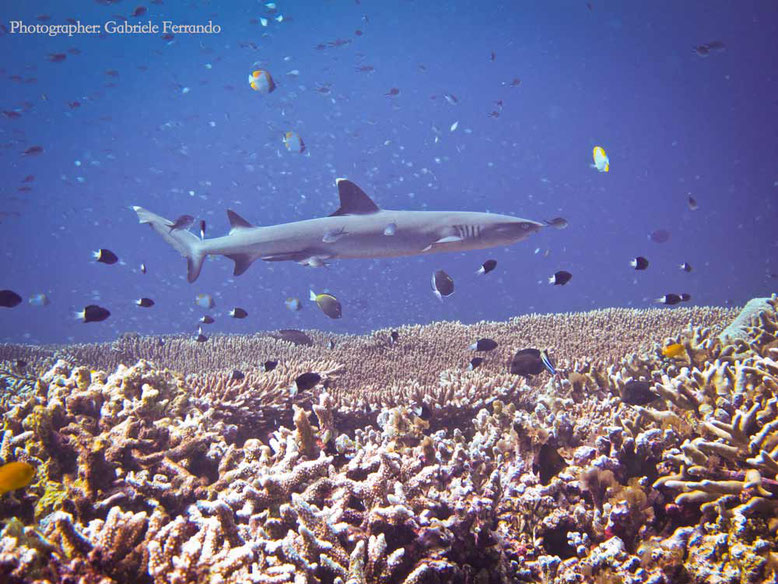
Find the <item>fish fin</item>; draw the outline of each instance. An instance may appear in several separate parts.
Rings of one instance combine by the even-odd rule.
[[[198,237],[186,230],[180,230],[170,231],[171,221],[138,206],[134,206],[133,210],[137,213],[140,223],[147,224],[187,259],[187,278],[190,283],[195,281],[199,276],[206,254],[202,248],[202,242]]]
[[[250,266],[253,263],[254,259],[250,254],[230,254],[225,256],[227,257],[235,262],[234,270],[232,275],[238,276],[244,273]]]
[[[451,243],[463,241],[463,237],[452,235],[450,236],[443,237],[435,241],[432,245],[442,244],[447,243]]]
[[[305,251],[296,251],[292,252],[287,252],[267,255],[260,258],[264,261],[298,261],[304,260],[311,257],[312,253]]]
[[[255,227],[242,217],[232,210],[228,208],[227,213],[231,228],[230,233],[231,233],[238,229],[249,228]]]
[[[340,200],[340,207],[333,213],[329,216],[354,215],[361,215],[372,214],[381,210],[360,187],[348,179],[338,178],[336,182],[338,189]]]

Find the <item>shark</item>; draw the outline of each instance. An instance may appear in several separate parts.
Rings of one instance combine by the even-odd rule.
[[[328,216],[268,226],[255,226],[232,210],[227,210],[230,227],[228,235],[203,239],[185,229],[173,229],[176,223],[138,206],[132,206],[141,224],[147,224],[187,260],[187,280],[192,283],[199,277],[205,257],[212,255],[222,255],[234,261],[234,276],[242,275],[257,259],[269,262],[294,261],[307,266],[319,267],[332,260],[350,258],[386,258],[484,249],[499,246],[507,246],[523,240],[544,227],[544,223],[512,216],[483,212],[390,210],[381,208],[355,183],[347,179],[336,179],[341,206]]]

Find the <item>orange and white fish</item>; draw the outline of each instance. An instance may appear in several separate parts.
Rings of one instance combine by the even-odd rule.
[[[263,94],[268,94],[275,90],[276,86],[269,72],[268,71],[259,69],[252,72],[249,76],[248,80],[250,85],[253,90]]]
[[[305,151],[306,147],[304,142],[299,135],[292,131],[289,131],[285,133],[283,140],[285,146],[290,152],[301,153]]]
[[[593,148],[593,162],[595,163],[590,166],[597,169],[600,172],[609,172],[609,159],[604,149],[598,145]]]

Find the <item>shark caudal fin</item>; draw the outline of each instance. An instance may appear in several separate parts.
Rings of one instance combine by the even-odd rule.
[[[190,283],[195,281],[199,276],[205,256],[200,238],[185,229],[170,229],[175,223],[138,206],[134,206],[133,210],[137,213],[140,223],[148,225],[187,259],[187,278]]]

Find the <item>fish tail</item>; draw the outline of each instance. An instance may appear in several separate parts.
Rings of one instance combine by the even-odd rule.
[[[195,235],[186,230],[171,230],[170,228],[173,222],[138,206],[134,206],[133,210],[137,213],[140,223],[148,225],[187,259],[187,278],[190,283],[195,281],[199,276],[206,253],[201,240]]]

